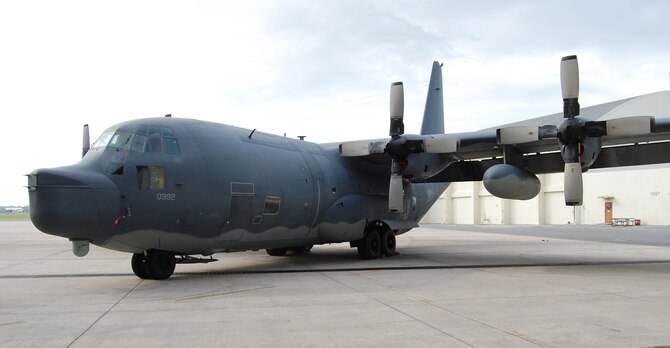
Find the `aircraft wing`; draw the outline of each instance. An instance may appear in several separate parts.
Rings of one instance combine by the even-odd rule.
[[[556,136],[516,143],[505,142],[499,135],[511,128],[499,128],[475,132],[445,135],[457,143],[457,150],[447,153],[455,160],[445,170],[425,181],[430,182],[481,181],[486,170],[497,164],[510,163],[523,170],[536,174],[564,172],[564,161],[561,151],[561,144]],[[649,133],[636,136],[624,135],[607,135],[599,137],[600,146],[591,145],[591,158],[584,160],[584,171],[593,168],[602,168],[666,163],[670,163],[670,118],[640,117],[651,124]],[[517,132],[523,128],[527,133],[535,127],[513,127],[513,131]]]
[[[511,162],[521,169],[537,174],[564,172],[564,163],[561,153],[561,146],[556,133],[537,139],[536,129],[544,127],[558,129],[554,125],[534,127],[530,126],[516,126],[470,132],[439,135],[424,135],[412,136],[412,141],[416,141],[422,152],[446,154],[453,162],[443,171],[424,182],[435,182],[481,181],[485,171],[493,165]],[[666,163],[670,163],[670,118],[658,118],[641,116],[641,120],[650,124],[648,133],[635,136],[627,135],[606,135],[599,137],[600,148],[594,159],[585,169]],[[379,139],[350,142],[340,144],[340,152],[343,156],[352,157],[364,156],[363,160],[370,164],[384,165],[388,162],[381,154],[385,153],[387,142]],[[531,133],[532,140],[524,139],[508,140],[500,136],[510,131],[516,133],[522,132],[524,137]]]
[[[531,199],[540,192],[540,182],[536,174],[564,172],[565,205],[581,205],[583,200],[582,173],[592,168],[599,168],[664,163],[670,163],[670,118],[628,115],[620,104],[624,101],[608,103],[581,110],[578,100],[579,92],[579,74],[576,56],[562,57],[560,75],[564,112],[524,122],[476,132],[428,135],[422,128],[422,135],[404,135],[403,113],[404,97],[401,81],[391,84],[390,107],[390,140],[360,141],[343,143],[338,147],[343,157],[357,157],[355,168],[379,172],[385,165],[379,162],[383,153],[390,159],[389,211],[402,211],[403,181],[424,182],[482,181],[489,192],[498,197],[512,199]],[[441,93],[441,84],[433,84],[432,76],[426,110],[431,103],[431,92]],[[637,104],[658,106],[667,104],[667,93],[653,103],[643,102]],[[438,119],[443,114],[426,112],[423,118]],[[432,167],[428,165],[426,154],[436,154]],[[417,159],[424,162],[417,168],[410,164]]]
[[[408,153],[426,153],[441,154],[449,163],[446,168],[427,178],[419,176],[413,178],[412,182],[442,182],[483,181],[489,192],[501,198],[526,199],[534,197],[539,191],[539,181],[535,174],[565,172],[566,205],[580,205],[582,197],[581,174],[589,169],[666,163],[670,163],[670,118],[659,118],[648,116],[638,116],[602,121],[591,121],[585,118],[569,118],[570,122],[578,121],[580,127],[586,129],[577,141],[577,174],[571,173],[572,147],[576,140],[567,139],[565,125],[513,126],[472,132],[437,135],[406,135],[404,146],[410,149]],[[360,167],[378,171],[388,168],[388,156],[393,157],[394,150],[388,151],[392,141],[367,140],[340,144],[340,153],[347,157],[356,157]],[[411,161],[408,155],[404,157]]]

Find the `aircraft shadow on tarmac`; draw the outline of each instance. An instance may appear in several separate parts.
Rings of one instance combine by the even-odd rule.
[[[670,264],[670,259],[618,259],[614,257],[595,256],[587,258],[582,256],[554,258],[550,255],[536,255],[530,256],[516,253],[502,252],[440,252],[424,253],[420,247],[411,249],[415,252],[398,253],[390,257],[362,262],[358,258],[355,252],[341,249],[335,250],[323,249],[304,254],[276,257],[266,256],[259,251],[241,264],[239,260],[233,265],[226,263],[226,255],[222,255],[222,261],[204,269],[199,265],[189,272],[189,265],[184,265],[175,275],[181,278],[228,275],[255,274],[279,274],[302,273],[412,270],[486,269],[507,268],[600,266],[618,266],[653,264]],[[0,279],[51,278],[112,277],[135,276],[131,273],[73,273],[69,274],[46,274],[0,275]]]

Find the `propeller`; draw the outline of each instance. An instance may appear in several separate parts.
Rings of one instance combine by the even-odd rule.
[[[546,125],[538,127],[524,126],[501,128],[497,130],[497,140],[499,144],[508,145],[521,144],[546,139],[557,138],[559,143],[562,157],[564,161],[564,182],[565,202],[567,206],[581,205],[583,201],[583,184],[582,173],[591,166],[600,152],[602,136],[618,136],[622,137],[647,135],[657,131],[663,131],[662,127],[655,127],[656,121],[654,117],[646,116],[625,117],[603,121],[592,121],[580,116],[579,93],[579,70],[577,56],[564,56],[561,61],[560,72],[561,87],[563,102],[563,115],[564,119],[558,127],[554,125]]]
[[[390,129],[389,134],[392,138],[386,148],[394,148],[393,153],[389,152],[392,157],[390,182],[389,183],[389,211],[393,212],[396,211],[400,212],[403,211],[403,197],[404,195],[402,181],[402,176],[407,156],[403,153],[402,149],[401,137],[404,133],[404,125],[403,121],[404,113],[404,90],[402,82],[395,82],[391,84],[390,95]]]
[[[578,101],[579,93],[579,71],[577,57],[573,55],[562,58],[560,72],[564,120],[558,127],[557,135],[564,164],[564,184],[565,204],[569,206],[583,205],[583,182],[582,173],[591,166],[600,152],[601,146],[600,137],[605,136],[634,136],[651,134],[654,118],[650,116],[627,117],[603,121],[591,121],[580,116],[580,106]]]
[[[575,55],[563,57],[561,61],[560,75],[563,104],[563,112],[565,120],[561,124],[558,129],[558,136],[561,147],[561,153],[565,163],[564,172],[564,186],[565,202],[567,206],[581,205],[583,200],[583,189],[582,166],[581,156],[583,152],[582,144],[587,136],[585,129],[585,125],[586,121],[579,117],[580,111],[580,107],[578,102],[579,92],[579,72],[577,58]]]
[[[83,127],[83,131],[82,152],[82,159],[90,149],[90,140],[89,127],[86,123]]]
[[[391,164],[389,186],[389,212],[404,212],[404,172],[409,163],[407,159],[410,154],[421,153],[452,153],[457,151],[459,138],[443,134],[420,136],[408,136],[404,134],[404,88],[402,82],[393,82],[390,89],[390,125],[389,134],[391,139],[387,141],[370,141],[366,140],[346,142],[339,145],[339,151],[342,156],[346,157],[367,156],[365,155],[387,153],[391,158]]]
[[[389,211],[394,212],[404,212],[404,206],[403,201],[404,196],[403,183],[403,173],[408,164],[407,159],[410,153],[417,153],[423,151],[423,141],[413,141],[403,137],[404,131],[404,125],[403,121],[404,113],[404,91],[402,82],[395,82],[391,84],[390,93],[390,129],[389,134],[392,138],[386,145],[386,151],[392,158],[389,186]]]

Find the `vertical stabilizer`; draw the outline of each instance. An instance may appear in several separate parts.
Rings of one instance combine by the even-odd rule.
[[[443,101],[442,82],[441,65],[438,61],[434,61],[433,63],[425,108],[421,130],[421,135],[436,134],[444,134],[444,114]]]

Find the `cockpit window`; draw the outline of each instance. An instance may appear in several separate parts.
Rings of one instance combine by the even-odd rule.
[[[165,127],[148,126],[144,125],[139,127],[137,131],[133,132],[126,129],[120,129],[116,131],[105,131],[93,145],[92,148],[96,148],[107,147],[124,150],[130,150],[134,152],[161,153],[176,155],[181,155],[179,143],[172,129]]]
[[[91,147],[94,148],[106,147],[109,143],[114,133],[113,131],[106,131],[102,133],[102,134]]]
[[[146,140],[146,136],[141,134],[135,134],[133,141],[132,148],[131,146],[131,151],[139,152],[143,152],[145,147]]]
[[[159,135],[149,135],[147,139],[145,150],[145,152],[157,153],[161,153],[163,152],[162,139]]]
[[[129,149],[131,144],[130,140],[132,139],[133,133],[127,131],[119,130],[112,137],[108,145],[108,146],[112,148]]]
[[[164,151],[167,155],[168,154],[180,155],[180,148],[178,142],[176,138],[171,138],[165,137],[164,140]]]

